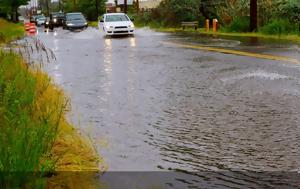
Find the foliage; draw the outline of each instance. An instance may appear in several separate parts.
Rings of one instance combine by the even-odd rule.
[[[231,24],[226,28],[228,32],[248,32],[249,30],[250,21],[249,17],[245,17],[247,16],[243,17],[238,17],[234,18]]]
[[[18,37],[22,37],[24,34],[24,28],[23,26],[11,23],[8,22],[2,19],[0,19],[0,44],[3,43],[5,43],[14,39]]]
[[[289,0],[285,3],[280,6],[281,10],[282,10],[281,15],[285,16],[292,22],[300,23],[300,4],[299,0]]]
[[[26,5],[28,2],[28,0],[0,0],[0,12],[8,14],[10,14],[12,19],[13,19],[14,22],[18,21],[18,16],[17,11],[18,7],[22,5]]]
[[[105,4],[106,0],[88,0],[90,1],[84,0],[75,0],[77,1],[71,0],[67,0],[64,4],[65,13],[66,12],[70,12],[79,11],[83,13],[87,18],[88,20],[93,21],[97,21],[98,17],[100,15],[104,14],[106,9],[105,6]],[[96,5],[96,1],[98,1],[99,8],[99,15],[98,15],[97,16]]]
[[[136,16],[137,22],[140,23],[142,22],[147,24],[150,23],[160,26],[176,26],[180,25],[180,22],[185,21],[193,21],[198,20],[200,16],[199,11],[199,1],[197,0],[166,0],[162,1],[157,9],[149,11],[147,11]]]
[[[259,31],[264,34],[280,35],[283,34],[293,33],[297,33],[297,28],[296,24],[291,24],[288,19],[276,19],[274,20],[273,20],[266,25],[262,27],[261,27]]]

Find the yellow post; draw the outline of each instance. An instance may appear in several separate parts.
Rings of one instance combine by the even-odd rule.
[[[209,20],[210,19],[206,19],[206,32],[209,32],[210,27],[209,23],[210,25]]]

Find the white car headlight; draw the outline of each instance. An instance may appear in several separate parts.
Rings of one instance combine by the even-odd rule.
[[[57,22],[57,19],[55,18],[52,20],[55,22]]]
[[[75,24],[71,23],[67,23],[67,26],[73,26]]]
[[[131,28],[134,28],[134,24],[132,24],[128,26]]]
[[[113,29],[113,26],[106,26],[106,29]]]

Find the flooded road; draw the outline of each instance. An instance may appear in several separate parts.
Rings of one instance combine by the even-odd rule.
[[[109,171],[104,178],[110,182],[111,188],[131,188],[155,186],[163,188],[265,188],[281,186],[277,188],[292,188],[297,187],[300,151],[300,65],[285,62],[190,49],[164,44],[164,42],[190,42],[236,49],[291,57],[299,60],[299,46],[293,44],[267,45],[263,43],[248,45],[241,41],[229,39],[222,40],[206,38],[195,40],[195,36],[189,37],[156,32],[146,29],[138,29],[134,37],[105,38],[102,33],[92,27],[82,32],[71,32],[59,29],[53,33],[40,32],[37,37],[48,47],[54,51],[58,61],[45,65],[45,69],[70,97],[72,104],[72,122],[92,138],[99,152],[108,163]],[[153,179],[146,184],[139,178],[144,174]]]

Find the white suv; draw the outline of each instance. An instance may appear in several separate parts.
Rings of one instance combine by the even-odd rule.
[[[108,13],[110,14],[105,14],[103,15],[103,19],[100,20],[99,27],[100,28],[102,27],[104,31],[106,35],[133,35],[134,33],[134,25],[133,23],[126,14],[122,13]],[[101,23],[103,23],[103,24],[101,27]]]

